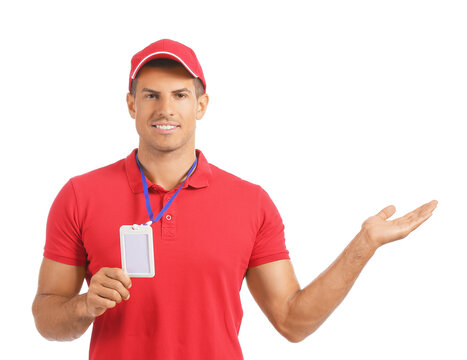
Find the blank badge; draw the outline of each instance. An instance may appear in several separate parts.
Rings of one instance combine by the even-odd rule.
[[[153,243],[153,236],[152,227],[149,225],[123,225],[120,229],[121,254],[122,258],[122,269],[131,277],[154,277],[155,273]]]

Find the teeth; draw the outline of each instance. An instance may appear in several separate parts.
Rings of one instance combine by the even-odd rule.
[[[172,129],[176,127],[177,126],[165,125],[156,125],[157,128],[166,129]]]

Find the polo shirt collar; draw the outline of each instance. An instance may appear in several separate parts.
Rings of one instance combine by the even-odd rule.
[[[208,186],[212,176],[212,172],[210,166],[200,149],[195,149],[197,160],[197,165],[194,171],[185,183],[183,188],[191,187],[194,188],[202,188]],[[134,193],[139,193],[143,192],[143,188],[140,170],[136,161],[136,153],[138,149],[136,148],[125,158],[125,166],[129,185],[133,192]],[[159,185],[153,183],[146,177],[148,189],[154,188],[161,189]]]

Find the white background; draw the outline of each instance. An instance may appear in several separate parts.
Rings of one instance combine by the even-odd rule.
[[[270,194],[284,220],[287,246],[300,284],[303,288],[331,264],[359,230],[362,222],[389,204],[397,206],[396,218],[435,198],[440,202],[432,217],[408,237],[380,248],[363,270],[351,291],[327,321],[313,334],[300,343],[292,344],[278,334],[254,301],[244,281],[241,292],[244,314],[239,336],[245,359],[392,359],[427,358],[466,359],[466,313],[465,212],[467,177],[465,167],[466,144],[465,136],[467,81],[467,11],[464,1],[338,1],[304,2],[245,1],[225,2],[186,1],[70,2],[30,1],[2,3],[0,10],[1,50],[1,223],[2,235],[1,358],[26,359],[32,351],[38,359],[85,359],[88,355],[91,328],[79,339],[72,342],[48,342],[36,331],[31,310],[45,239],[46,218],[54,197],[69,178],[125,158],[139,141],[125,103],[131,55],[152,42],[165,37],[185,43],[195,51],[205,73],[210,103],[205,117],[197,123],[196,143],[210,163],[261,186]]]

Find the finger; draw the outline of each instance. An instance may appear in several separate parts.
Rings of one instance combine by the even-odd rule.
[[[96,306],[96,310],[97,309],[101,308],[108,309],[115,307],[117,303],[115,301],[96,295],[98,296],[96,296],[98,300],[97,301],[98,306]]]
[[[397,225],[399,229],[399,233],[402,238],[407,236],[410,233],[417,228],[429,218],[432,214],[432,209],[430,205],[430,207],[426,207],[422,209],[423,206],[410,213],[409,213],[402,217],[393,221]]]
[[[119,292],[114,289],[112,289],[105,287],[101,286],[96,290],[96,294],[102,297],[103,298],[119,303],[122,301],[122,297],[120,296]]]
[[[437,207],[438,203],[438,201],[437,200],[433,200],[428,203],[427,204],[427,205],[430,204],[430,208],[432,208],[431,211],[432,211]]]
[[[101,315],[108,309],[104,307],[94,307],[94,312],[91,308],[90,312],[92,315],[92,316],[96,317]]]
[[[101,282],[101,285],[107,288],[117,290],[120,295],[123,299],[128,300],[130,296],[129,292],[122,283],[118,280],[113,279],[109,277],[105,277]]]
[[[396,220],[398,220],[401,222],[406,222],[406,221],[410,222],[417,221],[418,218],[426,216],[427,214],[431,214],[436,207],[437,205],[437,200],[433,200],[429,202],[424,204],[419,207]]]
[[[409,225],[409,229],[408,233],[409,233],[416,229],[430,217],[431,217],[432,213],[430,211],[429,213],[425,213],[424,215],[418,217],[417,219],[413,220],[412,221]]]
[[[395,213],[396,209],[394,205],[391,205],[386,207],[377,214],[376,216],[380,217],[383,220],[385,220],[392,216]]]
[[[421,217],[431,216],[434,210],[437,206],[437,202],[438,201],[434,200],[432,201],[431,201],[422,206],[422,210],[421,208],[420,211],[418,215]],[[425,218],[424,222],[427,219]]]
[[[431,212],[436,208],[438,203],[437,200],[433,200],[429,202],[424,204],[418,208],[413,211],[416,212],[419,214],[423,214],[426,213]]]
[[[130,288],[132,283],[130,277],[120,268],[108,268],[105,273],[106,275],[107,276],[113,279],[118,280],[124,285],[126,289]]]
[[[99,311],[99,309],[105,309],[112,308],[116,306],[116,302],[107,298],[97,294],[97,293],[92,294],[88,293],[89,306]]]

